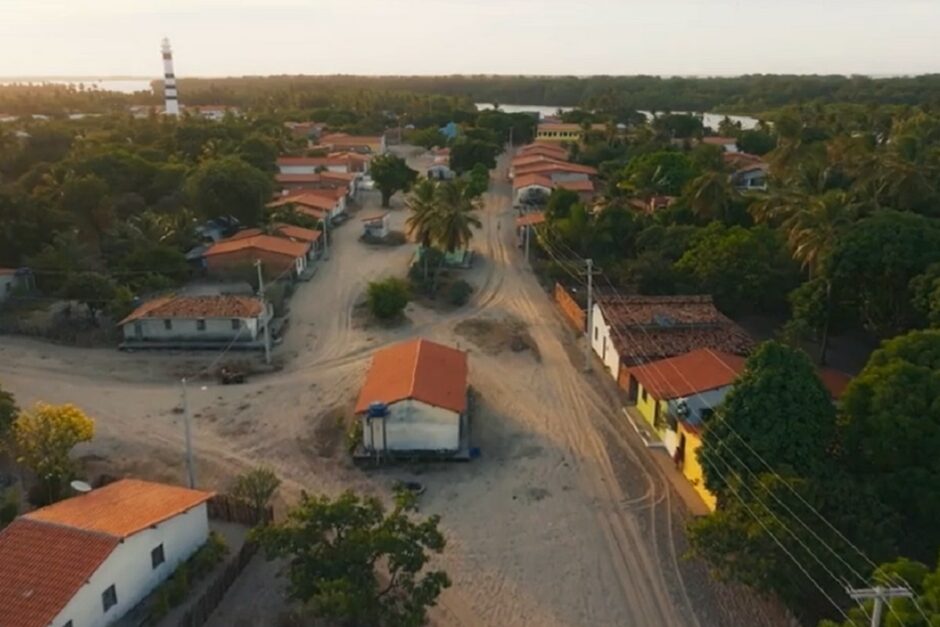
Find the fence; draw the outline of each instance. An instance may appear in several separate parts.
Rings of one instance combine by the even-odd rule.
[[[273,508],[269,506],[259,514],[252,506],[223,494],[212,497],[207,503],[208,514],[210,518],[252,527],[262,523],[266,524],[273,521]]]
[[[561,284],[555,282],[554,293],[554,298],[560,309],[565,319],[572,325],[574,329],[580,332],[584,332],[587,326],[586,313],[579,303],[575,300]]]
[[[205,623],[224,597],[228,590],[250,561],[257,551],[258,547],[254,542],[247,541],[242,547],[235,559],[229,563],[203,594],[182,617],[178,623],[178,627],[200,627]]]

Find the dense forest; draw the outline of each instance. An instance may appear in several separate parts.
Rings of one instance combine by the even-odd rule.
[[[433,96],[456,98],[468,104],[475,102],[633,109],[657,111],[711,111],[758,114],[796,103],[851,103],[865,105],[920,105],[940,103],[940,75],[887,78],[831,76],[758,75],[722,78],[631,76],[550,77],[544,76],[402,76],[368,77],[339,75],[329,76],[284,76],[213,78],[183,78],[178,81],[182,102],[190,104],[225,104],[259,109],[320,107],[339,98],[353,99],[382,93],[382,99]],[[133,104],[160,104],[162,81],[153,81],[151,91],[125,95],[88,89],[54,88],[54,99],[45,97],[51,87],[0,87],[0,113],[28,113],[101,112]]]

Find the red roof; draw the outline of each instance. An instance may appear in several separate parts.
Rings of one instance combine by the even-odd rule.
[[[713,145],[720,145],[720,146],[737,144],[735,143],[737,142],[736,138],[730,137],[725,137],[711,136],[709,137],[705,137],[702,139],[703,143]]]
[[[283,197],[266,205],[269,209],[292,204],[303,205],[328,211],[334,209],[338,203],[338,198],[330,198],[322,194],[312,193],[318,190],[306,190]]]
[[[517,217],[516,222],[516,227],[543,224],[546,220],[543,212],[531,212]]]
[[[304,242],[313,242],[318,241],[321,235],[320,231],[287,224],[280,224],[275,225],[278,235],[292,239],[298,240]]]
[[[523,188],[536,185],[551,189],[553,188],[553,184],[550,178],[536,173],[517,176],[513,180],[513,189],[517,190]]]
[[[15,274],[16,270],[12,268],[0,268],[0,275],[11,275]]]
[[[264,310],[261,299],[248,296],[219,295],[217,296],[170,296],[157,298],[143,304],[117,324],[122,325],[142,318],[172,318],[195,319],[218,318],[250,318],[259,316]]]
[[[355,408],[356,413],[364,413],[372,402],[380,402],[388,404],[407,399],[414,399],[430,405],[462,413],[467,407],[468,366],[466,353],[452,348],[423,339],[417,339],[400,343],[376,352]]]
[[[320,173],[320,176],[325,179],[332,179],[347,182],[347,183],[352,181],[358,176],[353,173],[339,172],[325,171]]]
[[[275,181],[282,184],[301,183],[316,183],[321,181],[321,173],[312,173],[308,174],[275,174]]]
[[[555,187],[561,188],[577,192],[594,192],[594,185],[592,181],[588,180],[577,180],[573,181],[560,181],[555,183]]]
[[[257,235],[250,237],[222,240],[211,246],[203,255],[205,257],[230,253],[238,251],[253,249],[291,257],[295,259],[306,255],[310,247],[307,243],[293,241],[280,237],[268,235]]]
[[[512,168],[521,168],[533,164],[549,162],[560,163],[568,163],[566,159],[564,158],[553,155],[537,154],[524,154],[516,157],[512,159],[511,164]]]
[[[19,517],[0,533],[0,624],[12,627],[46,627],[87,582],[120,541],[118,537]]]
[[[547,161],[543,163],[535,163],[527,165],[523,167],[516,168],[515,175],[519,176],[532,173],[563,172],[570,172],[591,175],[597,175],[597,170],[593,167],[565,162],[553,161]]]
[[[26,514],[24,518],[35,521],[42,521],[79,529],[106,534],[122,539],[183,513],[209,500],[215,493],[134,479],[122,479],[87,493],[76,496]]]
[[[566,159],[568,152],[566,149],[556,144],[537,142],[520,147],[517,153],[519,155],[534,155],[538,154],[547,155],[551,155],[561,159]]]
[[[307,189],[302,192],[303,195],[311,195],[325,197],[337,201],[345,196],[347,192],[347,189],[343,187],[326,187],[322,188],[317,188]]]
[[[327,156],[325,157],[279,157],[276,162],[277,166],[317,166],[340,165],[347,165],[347,160],[343,157]]]
[[[678,356],[660,360],[629,368],[630,375],[634,378],[656,399],[665,400],[688,396],[731,385],[744,370],[745,358],[725,352],[705,348],[692,351]]]

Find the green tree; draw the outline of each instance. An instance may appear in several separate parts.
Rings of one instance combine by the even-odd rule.
[[[490,181],[489,170],[481,163],[477,163],[469,173],[467,193],[474,197],[480,197],[488,190]]]
[[[405,136],[408,143],[430,149],[436,147],[442,147],[447,145],[447,138],[440,132],[439,128],[435,126],[411,131]]]
[[[782,307],[786,294],[795,282],[794,269],[778,234],[768,228],[759,226],[749,229],[738,226],[726,227],[719,223],[713,223],[696,235],[692,244],[675,265],[677,270],[686,274],[701,291],[712,294],[721,308],[729,312],[756,310],[771,311]]]
[[[273,189],[272,181],[266,173],[237,157],[230,156],[203,161],[186,182],[190,198],[195,207],[204,215],[211,218],[229,216],[237,218],[244,226],[255,226],[263,221],[265,205],[271,197]]]
[[[69,275],[62,290],[63,297],[84,304],[87,308],[90,319],[96,320],[98,312],[107,307],[116,295],[117,285],[110,277],[96,272],[82,272]]]
[[[367,290],[367,301],[369,309],[373,316],[381,320],[392,320],[401,316],[410,299],[410,290],[408,284],[403,280],[393,277],[382,280],[369,282]]]
[[[841,401],[843,459],[850,471],[875,488],[881,499],[900,515],[903,533],[900,537],[905,552],[922,559],[935,555],[940,547],[940,490],[936,477],[940,469],[940,458],[936,453],[940,444],[940,330],[913,331],[888,341],[872,355],[862,372],[849,385]]]
[[[699,174],[689,157],[682,153],[674,151],[660,151],[633,158],[619,176],[618,187],[628,193],[646,197],[660,194],[678,196],[687,183]]]
[[[771,340],[762,344],[747,360],[744,373],[738,378],[714,417],[707,424],[698,455],[703,467],[706,487],[717,495],[721,505],[730,498],[724,467],[728,462],[763,473],[765,461],[775,472],[806,477],[819,477],[825,475],[831,466],[830,452],[835,436],[835,409],[829,394],[819,379],[813,365],[806,354],[799,350]]]
[[[275,141],[268,138],[261,134],[256,133],[247,137],[239,146],[237,152],[237,156],[250,165],[259,170],[272,173],[276,172],[276,162],[278,155],[278,147]]]
[[[231,491],[232,496],[252,507],[260,521],[264,520],[265,513],[281,482],[273,470],[265,466],[258,466],[241,474],[236,478]]]
[[[441,183],[437,188],[436,198],[439,209],[434,230],[434,238],[437,244],[445,251],[451,253],[457,250],[468,246],[473,236],[472,227],[481,228],[482,224],[475,213],[478,209],[478,200],[471,195],[471,190],[465,180],[454,180]]]
[[[424,268],[424,280],[428,279],[428,249],[432,246],[439,210],[437,199],[436,184],[429,179],[421,178],[413,187],[406,200],[406,204],[412,213],[406,220],[406,225],[412,237],[421,244],[423,249],[422,260]]]
[[[98,242],[113,223],[114,217],[108,194],[108,186],[103,180],[95,176],[83,176],[81,177],[69,177],[62,186],[60,204],[61,210],[72,216],[77,226],[89,241]]]
[[[577,192],[559,187],[552,190],[547,202],[545,215],[550,220],[559,220],[569,217],[571,209],[574,205],[580,202],[580,198]]]
[[[436,515],[419,522],[413,518],[414,496],[402,493],[397,496],[394,508],[387,514],[378,498],[360,496],[347,492],[334,500],[321,496],[303,496],[299,505],[289,512],[287,522],[255,531],[269,558],[287,558],[288,596],[310,608],[314,615],[347,626],[368,625],[378,627],[416,627],[425,624],[427,608],[434,606],[441,591],[450,585],[449,577],[441,570],[426,571],[430,553],[443,552],[446,540],[438,529],[439,519]]]
[[[737,145],[742,152],[762,156],[772,151],[776,146],[776,139],[770,132],[755,130],[744,131],[738,136]]]
[[[489,170],[496,168],[496,159],[502,150],[502,146],[492,141],[486,141],[465,136],[457,139],[451,147],[450,166],[456,173],[463,173],[471,170],[478,164],[482,164]]]
[[[931,327],[935,328],[940,327],[940,262],[928,266],[924,272],[911,280],[910,285],[912,296],[912,305],[921,319]]]
[[[13,395],[9,392],[0,388],[0,442],[4,441],[9,433],[13,423],[20,410],[15,402]]]
[[[399,191],[408,191],[417,179],[418,173],[407,165],[404,159],[391,154],[387,154],[376,157],[372,160],[370,168],[371,175],[382,196],[382,207],[388,207],[392,195]]]
[[[685,191],[691,209],[701,220],[708,221],[719,220],[727,223],[731,221],[737,200],[737,193],[729,181],[726,173],[718,171],[706,173],[689,182]]]
[[[880,337],[889,337],[912,327],[917,321],[918,315],[913,302],[911,281],[933,263],[940,262],[940,225],[934,220],[914,214],[882,210],[852,225],[835,242],[827,264],[826,274],[832,282],[834,293],[854,307],[865,327]]]

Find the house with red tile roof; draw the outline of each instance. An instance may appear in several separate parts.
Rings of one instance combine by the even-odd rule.
[[[363,172],[367,170],[369,156],[349,153],[337,153],[320,156],[307,157],[301,156],[281,156],[276,161],[279,174],[315,174],[324,172],[347,173]]]
[[[213,493],[132,479],[125,479],[32,512],[17,519],[0,533],[0,625],[20,627],[98,626],[113,623],[135,606],[206,542],[209,534],[207,504]]]
[[[223,295],[203,296],[171,295],[156,298],[144,303],[117,324],[122,330],[124,338],[121,348],[224,348],[229,347],[263,349],[263,333],[273,316],[273,311],[260,298],[249,296]]]
[[[456,453],[467,436],[468,388],[468,361],[466,352],[420,338],[389,346],[375,353],[355,406],[355,412],[361,416],[364,448],[369,453],[378,455],[423,452]]]
[[[344,133],[331,133],[329,134],[321,135],[318,142],[320,146],[327,147],[330,151],[343,152],[351,152],[364,153],[378,155],[383,154],[386,150],[386,143],[384,135],[371,136],[357,136]]]
[[[224,277],[250,269],[259,261],[266,276],[274,278],[291,277],[297,278],[306,270],[310,256],[311,243],[262,233],[249,236],[224,239],[210,246],[202,255],[209,275]]]
[[[514,202],[523,202],[535,195],[542,195],[547,197],[551,192],[554,187],[552,181],[549,177],[536,173],[514,177],[513,182]]]
[[[346,211],[346,196],[342,189],[303,189],[280,197],[266,205],[268,209],[275,209],[286,206],[292,206],[296,209],[306,208],[310,209],[331,219],[335,218]]]

